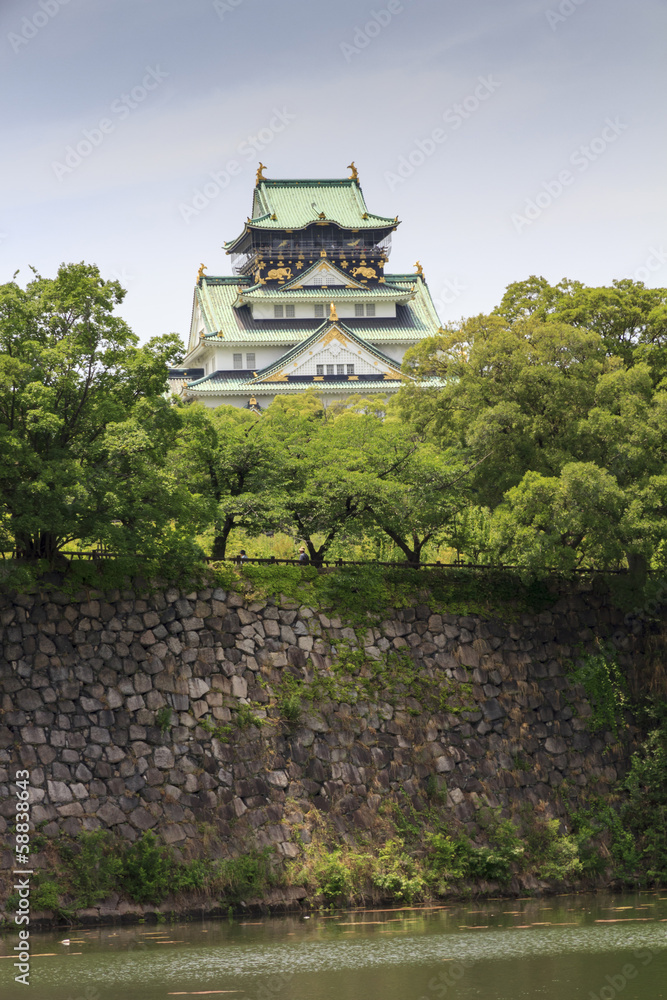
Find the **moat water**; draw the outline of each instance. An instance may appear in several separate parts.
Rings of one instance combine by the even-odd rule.
[[[561,896],[543,900],[500,900],[426,908],[382,909],[260,919],[251,917],[217,922],[169,923],[31,934],[30,987],[15,983],[12,953],[18,938],[11,931],[0,939],[0,996],[5,1000],[32,997],[36,1000],[164,1000],[171,997],[203,996],[248,1000],[503,1000],[534,998],[541,1000],[667,1000],[667,890],[627,895]]]

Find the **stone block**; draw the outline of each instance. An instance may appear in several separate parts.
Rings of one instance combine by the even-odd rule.
[[[29,688],[25,688],[18,691],[16,697],[17,704],[23,711],[32,711],[43,706],[43,700],[37,692]]]
[[[158,747],[155,751],[153,756],[155,765],[155,767],[162,770],[174,768],[175,763],[175,758],[173,753],[169,747]]]
[[[286,771],[282,770],[275,770],[267,773],[267,781],[273,786],[279,788],[287,788],[289,784],[289,779]]]
[[[45,731],[40,727],[27,725],[21,729],[21,738],[25,744],[35,745],[47,743]]]
[[[126,817],[122,810],[111,802],[106,802],[96,813],[97,817],[108,827],[116,825],[125,822]]]
[[[555,754],[562,754],[566,752],[568,747],[564,739],[557,736],[547,737],[544,746],[548,753]]]
[[[143,832],[151,828],[157,824],[157,820],[148,810],[141,806],[129,814],[129,821],[134,827]]]
[[[235,675],[231,677],[232,696],[239,698],[247,698],[248,688],[247,681],[243,678]]]
[[[187,684],[188,693],[191,699],[200,700],[210,689],[211,685],[209,681],[202,678],[194,677],[196,678],[189,678]]]
[[[72,791],[69,786],[64,782],[47,780],[47,789],[49,798],[52,803],[70,803],[73,799]]]

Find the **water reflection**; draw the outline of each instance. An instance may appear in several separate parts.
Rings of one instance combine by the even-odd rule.
[[[549,1000],[615,1000],[667,1000],[667,892],[620,896],[558,897],[545,900],[504,900],[424,908],[393,908],[259,920],[250,918],[229,922],[181,923],[68,931],[70,946],[61,945],[64,934],[32,934],[31,996],[52,1000],[153,1000],[170,997],[200,995],[263,1000],[397,1000],[470,1000],[481,997],[497,1000],[537,997]],[[0,957],[0,989],[4,1000],[12,1000],[25,995],[13,980],[12,959]],[[0,956],[10,956],[17,938],[10,934],[0,942]]]

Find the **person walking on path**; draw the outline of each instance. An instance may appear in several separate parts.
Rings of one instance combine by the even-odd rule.
[[[299,563],[304,565],[308,565],[310,560],[308,554],[307,554],[304,546],[300,546],[298,559]]]

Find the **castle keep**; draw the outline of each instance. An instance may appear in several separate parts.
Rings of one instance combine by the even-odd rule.
[[[264,178],[264,165],[258,170],[251,214],[238,237],[224,246],[231,258],[234,276],[207,276],[201,266],[196,283],[187,355],[181,368],[170,371],[171,387],[186,398],[214,407],[224,403],[262,409],[278,394],[302,392],[316,387],[326,403],[356,393],[388,395],[410,378],[399,370],[407,348],[438,331],[440,324],[419,263],[415,274],[392,274],[385,271],[398,219],[369,213],[353,163],[351,177],[332,180],[275,180]]]

